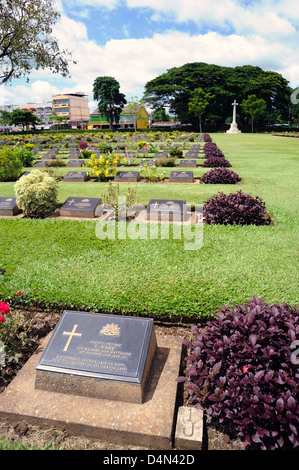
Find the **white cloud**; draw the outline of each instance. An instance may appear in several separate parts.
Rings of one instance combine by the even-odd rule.
[[[253,2],[245,15],[244,2],[233,0],[220,0],[211,4],[202,0],[126,0],[129,7],[152,7],[152,11],[161,14],[174,14],[178,22],[192,18],[199,22],[213,17],[213,21],[226,23],[231,17],[236,30],[233,34],[225,35],[212,29],[204,34],[191,34],[173,30],[138,39],[132,37],[118,40],[111,39],[102,45],[88,38],[88,30],[83,22],[70,19],[63,14],[60,23],[54,27],[54,34],[58,39],[61,48],[72,50],[77,64],[70,64],[71,79],[64,79],[45,70],[32,71],[30,85],[17,85],[18,81],[14,81],[5,97],[6,102],[10,99],[13,104],[51,99],[52,94],[57,93],[81,91],[89,95],[90,101],[93,101],[92,91],[93,83],[96,77],[106,75],[115,77],[119,81],[121,90],[128,97],[136,95],[142,96],[145,83],[171,68],[183,65],[189,62],[204,62],[227,66],[248,65],[258,65],[264,69],[277,71],[290,81],[292,86],[296,87],[299,79],[298,52],[299,34],[290,20],[288,8],[294,8],[294,17],[299,19],[298,3],[291,0],[286,0],[284,10],[282,1],[264,0],[260,4]],[[83,7],[91,4],[117,6],[117,0],[109,2],[88,0]],[[277,9],[266,11],[266,7],[275,3]],[[130,24],[130,32],[133,36],[134,28]],[[262,9],[258,16],[258,5]]]

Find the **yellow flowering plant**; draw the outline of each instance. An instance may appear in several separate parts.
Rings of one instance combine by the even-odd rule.
[[[88,174],[91,178],[95,178],[99,180],[104,181],[110,178],[115,176],[116,172],[117,172],[116,167],[127,162],[125,158],[120,159],[120,156],[113,153],[108,153],[110,154],[100,155],[98,158],[95,154],[91,154],[91,155],[88,161],[88,165],[91,169]]]

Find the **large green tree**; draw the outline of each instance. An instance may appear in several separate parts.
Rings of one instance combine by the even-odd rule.
[[[210,103],[210,100],[215,96],[210,94],[212,93],[207,93],[201,88],[197,88],[191,93],[191,97],[190,100],[188,104],[188,109],[191,114],[193,114],[198,117],[199,123],[199,130],[201,134],[202,132],[202,116],[206,111]]]
[[[103,76],[95,79],[93,86],[93,96],[95,101],[98,101],[98,109],[99,113],[106,117],[110,125],[111,129],[113,129],[115,123],[119,123],[119,118],[123,108],[126,103],[125,95],[119,91],[120,85],[118,81],[114,78],[109,76]]]
[[[40,122],[39,118],[33,113],[29,110],[26,110],[16,109],[10,112],[3,110],[0,111],[0,120],[4,123],[9,125],[22,126],[23,131],[25,127],[30,125],[34,126]]]
[[[254,131],[254,123],[255,119],[256,119],[263,116],[265,112],[267,107],[266,102],[265,100],[261,98],[257,98],[257,96],[253,94],[254,95],[249,95],[247,99],[242,101],[241,106],[244,112],[250,116],[251,124],[251,129],[253,133]]]
[[[55,4],[55,0],[0,0],[0,85],[14,78],[18,78],[23,76],[27,77],[33,69],[43,69],[48,68],[54,73],[61,73],[64,77],[69,74],[69,65],[72,55],[68,50],[60,50],[57,39],[52,36],[52,28],[60,20],[60,14],[56,11]]]
[[[196,122],[196,118],[190,114],[188,106],[192,93],[196,88],[201,88],[206,92],[216,96],[209,108],[209,115],[212,122],[221,124],[231,117],[231,101],[237,99],[240,103],[251,94],[255,94],[259,98],[264,99],[267,106],[267,114],[269,121],[274,122],[278,115],[288,115],[290,91],[287,80],[276,72],[264,71],[259,67],[248,65],[236,67],[227,67],[197,62],[173,68],[146,83],[144,96],[147,104],[156,109],[169,106],[170,112],[176,115],[184,122]],[[246,123],[246,116],[240,113],[240,120]]]

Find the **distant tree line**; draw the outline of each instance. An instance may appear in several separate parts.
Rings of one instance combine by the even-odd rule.
[[[146,103],[153,109],[154,113],[161,112],[165,109],[183,123],[190,123],[201,128],[202,119],[210,124],[221,125],[226,122],[231,122],[232,114],[232,102],[235,98],[243,106],[238,106],[238,124],[253,128],[253,122],[265,125],[271,125],[275,123],[289,122],[292,118],[290,111],[291,103],[290,98],[292,91],[286,79],[278,73],[270,71],[264,71],[260,67],[248,65],[233,67],[227,67],[198,62],[173,68],[146,83],[144,97]]]

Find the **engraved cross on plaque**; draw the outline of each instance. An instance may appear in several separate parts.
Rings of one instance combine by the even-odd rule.
[[[77,336],[81,337],[82,335],[82,333],[75,333],[76,330],[78,325],[74,325],[72,332],[63,332],[63,335],[69,335],[69,337],[65,346],[63,350],[65,352],[66,352],[68,348],[73,337],[73,336]]]

